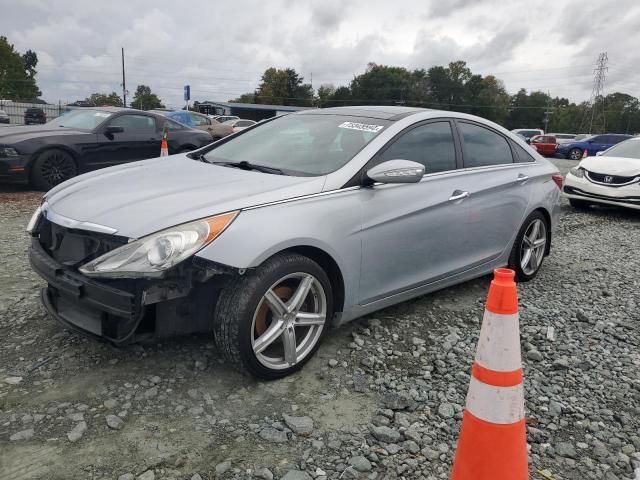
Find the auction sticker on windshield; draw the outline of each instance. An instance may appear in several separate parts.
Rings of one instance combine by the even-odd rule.
[[[351,122],[344,122],[337,127],[342,128],[370,132],[376,133],[383,129],[383,126],[376,125],[366,124]]]

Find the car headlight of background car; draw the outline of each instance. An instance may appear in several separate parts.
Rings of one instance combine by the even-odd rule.
[[[219,236],[232,222],[236,217],[239,211],[235,211],[176,226],[147,236],[129,243],[103,255],[79,268],[80,272],[88,276],[117,277],[154,277],[161,276],[162,272],[184,260]]]
[[[4,145],[0,145],[0,157],[14,157],[18,156],[18,153],[16,149],[12,147]]]
[[[573,167],[575,168],[571,168],[569,171],[572,175],[578,178],[583,178],[584,176],[584,170],[580,167]]]

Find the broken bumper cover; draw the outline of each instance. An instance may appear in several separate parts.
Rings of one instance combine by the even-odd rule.
[[[127,289],[118,288],[90,279],[63,266],[50,257],[35,238],[29,253],[30,263],[35,272],[47,281],[48,286],[42,290],[42,302],[48,313],[66,327],[119,343],[126,341],[131,337],[144,314],[144,308],[142,300],[142,292],[134,282],[129,282],[131,288]]]

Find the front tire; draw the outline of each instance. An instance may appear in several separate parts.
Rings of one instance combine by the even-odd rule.
[[[534,211],[524,222],[515,240],[509,260],[509,267],[516,272],[515,277],[516,281],[524,282],[532,280],[537,274],[543,262],[547,249],[547,244],[550,240],[549,227],[548,223],[544,215],[538,211]]]
[[[325,271],[316,263],[307,257],[293,253],[277,254],[257,268],[236,279],[222,290],[215,309],[214,318],[214,336],[217,346],[235,367],[262,379],[275,379],[284,377],[300,369],[314,354],[321,342],[333,316],[333,297],[331,284]]]
[[[570,150],[568,154],[568,158],[572,160],[579,160],[581,159],[583,155],[583,151],[579,148],[574,148]]]
[[[46,191],[63,182],[77,175],[77,169],[76,164],[72,156],[68,153],[59,149],[50,149],[39,154],[34,163],[31,172],[31,179],[34,187],[39,190]]]

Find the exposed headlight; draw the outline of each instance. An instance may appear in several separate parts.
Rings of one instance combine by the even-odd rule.
[[[1,146],[0,144],[0,157],[13,157],[18,156],[18,152],[15,148],[6,146]]]
[[[39,206],[35,211],[29,221],[26,228],[26,231],[31,234],[35,228],[41,214],[41,207]]]
[[[584,171],[582,168],[578,167],[573,167],[575,168],[571,168],[569,171],[572,175],[578,178],[583,178],[584,176]]]
[[[108,253],[82,266],[79,270],[84,274],[88,276],[119,277],[148,277],[161,276],[163,271],[177,264],[187,258],[219,236],[232,222],[239,212],[235,211],[180,225],[161,231],[131,242]]]

